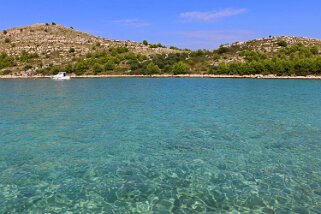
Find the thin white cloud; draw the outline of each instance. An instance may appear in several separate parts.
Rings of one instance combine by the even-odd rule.
[[[124,26],[137,28],[146,27],[150,26],[151,24],[146,22],[139,19],[124,19],[120,20],[116,20],[112,21],[112,23],[122,25]]]
[[[180,14],[180,17],[186,21],[192,21],[207,22],[216,21],[222,18],[227,17],[235,16],[243,14],[248,10],[244,8],[235,8],[237,9],[230,8],[226,8],[228,9],[224,9],[215,11],[199,12],[201,11],[185,12]]]

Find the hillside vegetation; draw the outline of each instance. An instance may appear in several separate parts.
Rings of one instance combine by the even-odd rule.
[[[149,44],[146,40],[141,43],[128,41],[111,40],[93,36],[73,29],[53,23],[49,24],[40,24],[7,30],[0,33],[0,74],[5,75],[9,74],[20,75],[51,75],[63,70],[76,75],[121,74],[143,74],[147,75],[154,74],[226,74],[237,75],[260,74],[291,75],[321,75],[321,40],[295,37],[272,37],[244,42],[239,42],[227,45],[223,45],[214,51],[206,50],[180,50],[174,47],[167,48],[160,44]]]

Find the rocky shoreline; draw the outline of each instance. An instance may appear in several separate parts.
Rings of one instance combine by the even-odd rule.
[[[164,74],[158,75],[154,74],[156,75],[89,75],[75,76],[71,76],[71,78],[235,78],[242,79],[240,78],[259,79],[320,79],[321,81],[321,76],[310,75],[308,76],[288,76],[266,75],[221,75],[203,74],[205,75],[199,74],[192,74],[178,75]],[[31,79],[46,78],[50,78],[50,76],[41,76],[37,75],[31,76],[26,76],[6,75],[0,75],[0,79]]]

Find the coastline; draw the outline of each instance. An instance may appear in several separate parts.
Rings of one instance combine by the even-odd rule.
[[[295,76],[288,76],[266,75],[259,75],[261,74],[253,75],[227,75],[197,74],[185,74],[179,75],[163,74],[159,75],[155,74],[156,75],[92,75],[72,76],[69,77],[73,78],[226,78],[247,79],[304,79],[321,80],[321,75]],[[36,75],[32,76],[28,76],[6,75],[0,75],[0,79],[36,79],[49,78],[52,76],[42,76]]]

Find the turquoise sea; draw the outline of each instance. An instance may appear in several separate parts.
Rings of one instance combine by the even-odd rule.
[[[69,81],[37,80],[0,80],[0,213],[199,213],[321,213],[321,80],[264,80],[242,79],[120,79],[73,79]]]

